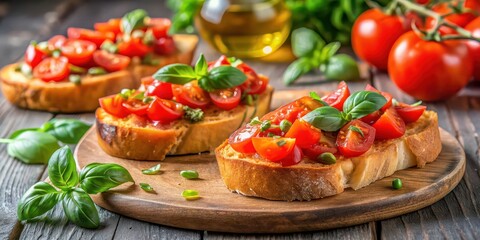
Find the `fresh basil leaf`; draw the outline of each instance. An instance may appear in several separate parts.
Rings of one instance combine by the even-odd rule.
[[[147,192],[154,192],[153,186],[152,188],[151,185],[147,183],[139,183],[139,185],[141,188],[142,189]]]
[[[295,81],[302,75],[306,74],[307,73],[313,69],[310,59],[306,58],[299,58],[290,64],[285,71],[283,76],[283,80],[286,85],[290,85],[291,84]]]
[[[145,10],[141,9],[137,9],[127,13],[122,17],[121,21],[121,25],[124,33],[125,33],[129,35],[131,34],[133,30],[138,29],[145,26],[145,19],[148,15],[148,14]]]
[[[199,177],[199,173],[197,171],[193,170],[182,170],[180,173],[181,176],[187,179],[198,179]]]
[[[325,68],[324,73],[325,77],[330,80],[345,81],[352,81],[360,79],[360,75],[358,66],[356,61],[351,57],[345,54],[339,54],[331,57],[328,61]]]
[[[67,145],[54,152],[50,159],[48,163],[48,174],[49,178],[53,185],[63,190],[68,190],[77,185],[79,181],[78,173],[76,168],[76,164],[71,150]]]
[[[107,191],[112,188],[120,185],[127,182],[134,182],[134,181],[128,170],[121,166],[117,164],[107,164],[93,163],[86,166],[81,170],[80,175],[80,185],[82,189],[86,192],[90,194],[94,194]]]
[[[195,66],[195,73],[198,79],[199,78],[203,76],[206,76],[208,73],[208,65],[206,60],[203,54],[201,54]]]
[[[247,78],[245,74],[240,70],[234,67],[230,66],[219,66],[210,70],[208,77],[204,78],[203,83],[199,82],[199,86],[203,88],[207,91],[226,89],[238,86],[244,83]]]
[[[322,100],[320,96],[319,97],[318,93],[312,91],[312,92],[309,93],[309,96],[313,99],[321,103],[322,103],[323,106],[329,106],[329,104]]]
[[[299,58],[311,55],[314,50],[321,48],[325,45],[325,41],[315,32],[309,29],[305,28],[295,29],[292,33],[292,50],[295,56],[299,57]]]
[[[8,144],[7,151],[9,155],[18,159],[28,164],[43,163],[47,163],[51,155],[60,147],[56,138],[47,133],[34,131],[24,131],[16,136],[13,140]]]
[[[378,110],[386,104],[387,100],[380,94],[375,92],[367,91],[360,91],[354,93],[346,99],[343,108],[343,112],[348,115],[350,115],[352,119],[357,119],[365,116]]]
[[[90,196],[83,190],[79,188],[76,188],[71,191],[65,193],[65,197],[62,201],[63,208],[66,215],[69,220],[75,224],[81,227],[88,228],[97,228],[100,223],[99,215],[96,207]]]
[[[350,125],[348,128],[349,130],[359,133],[363,139],[365,137],[363,131],[361,129],[354,125]]]
[[[172,64],[165,66],[158,70],[153,76],[155,79],[160,81],[173,83],[174,84],[178,84],[182,85],[187,83],[197,78],[196,74],[194,70],[191,66],[184,64]]]
[[[42,215],[54,207],[58,202],[61,195],[55,188],[48,183],[44,182],[38,182],[28,189],[26,193],[22,197],[18,203],[17,208],[17,216],[20,221],[29,220]]]
[[[18,137],[21,133],[29,131],[37,131],[41,128],[26,128],[24,129],[20,129],[13,132],[8,138],[10,139],[14,139]]]
[[[345,125],[347,121],[343,118],[341,112],[335,108],[328,106],[325,106],[318,108],[309,113],[302,117],[303,120],[311,124],[315,127],[322,130],[327,131],[336,131]]]
[[[152,167],[147,169],[143,169],[142,172],[143,174],[148,175],[153,175],[159,173],[161,168],[161,164],[158,164]]]
[[[88,130],[91,126],[79,120],[73,119],[53,119],[46,123],[42,127],[42,129],[46,129],[44,131],[50,134],[56,138],[60,141],[67,144],[74,144],[78,143],[81,138]],[[47,128],[46,125],[50,125]]]
[[[341,44],[338,42],[332,42],[323,47],[319,56],[320,59],[319,60],[320,63],[327,63],[331,57],[335,55],[336,53],[340,48]]]

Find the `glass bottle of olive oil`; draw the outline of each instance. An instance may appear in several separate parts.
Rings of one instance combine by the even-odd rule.
[[[288,37],[290,30],[290,12],[285,5],[284,0],[206,0],[200,12],[195,19],[195,24],[203,39],[207,41],[220,52],[230,56],[245,57],[259,57],[267,55],[278,49]]]

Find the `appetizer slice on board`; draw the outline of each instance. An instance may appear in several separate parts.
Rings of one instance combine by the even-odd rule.
[[[229,190],[248,196],[252,196],[275,200],[311,200],[339,194],[346,188],[358,189],[384,177],[392,175],[396,171],[415,166],[424,167],[426,163],[434,161],[441,151],[441,143],[436,112],[425,110],[426,106],[410,105],[394,101],[389,93],[379,91],[369,85],[365,90],[351,94],[346,84],[342,81],[336,91],[321,98],[314,92],[265,115],[259,119],[254,119],[234,133],[216,149],[216,156],[223,181]]]
[[[163,160],[166,155],[173,155],[199,153],[212,150],[220,144],[234,131],[255,116],[263,116],[269,109],[271,96],[273,91],[272,87],[268,85],[269,80],[266,76],[258,74],[245,63],[237,59],[222,57],[216,61],[207,63],[202,54],[194,68],[184,64],[176,64],[168,65],[159,70],[153,77],[143,78],[141,89],[124,89],[118,94],[99,99],[101,107],[96,111],[96,123],[98,142],[102,149],[110,155],[123,158],[141,160]]]
[[[37,43],[33,42],[28,46],[24,56],[23,61],[5,66],[0,72],[1,87],[4,95],[9,102],[22,108],[55,112],[83,112],[95,110],[98,106],[98,99],[118,92],[125,88],[138,88],[140,84],[140,78],[152,75],[159,67],[173,63],[191,63],[192,58],[198,41],[198,37],[191,35],[181,35],[169,36],[167,32],[170,26],[170,20],[162,18],[150,18],[144,10],[139,9],[128,13],[121,19],[111,19],[106,22],[94,24],[95,30],[79,28],[68,28],[67,36],[57,35],[44,42]]]

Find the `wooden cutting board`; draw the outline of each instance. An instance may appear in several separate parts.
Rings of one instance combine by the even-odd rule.
[[[432,204],[445,196],[458,184],[464,174],[466,161],[464,151],[454,137],[441,128],[441,134],[443,149],[437,160],[422,169],[412,168],[403,170],[356,191],[349,189],[338,195],[308,202],[282,202],[242,196],[228,191],[224,185],[220,176],[214,155],[204,154],[169,157],[162,162],[128,160],[112,157],[103,152],[97,144],[96,132],[93,127],[78,145],[74,155],[80,168],[90,163],[117,163],[127,168],[137,184],[127,183],[105,193],[92,195],[94,202],[98,205],[111,211],[140,220],[176,227],[201,230],[244,233],[277,233],[307,231],[336,228],[389,218],[417,210]],[[187,201],[180,195],[184,189],[193,189],[199,191],[201,198],[194,201]],[[179,175],[180,170],[197,170],[201,179],[197,180],[186,180]],[[162,172],[157,175],[142,175],[141,170],[162,163]],[[391,181],[395,178],[402,178],[403,188],[396,190],[391,189]],[[138,183],[148,183],[155,189],[155,193],[148,193],[139,188]]]

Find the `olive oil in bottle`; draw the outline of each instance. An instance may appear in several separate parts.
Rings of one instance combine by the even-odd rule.
[[[261,57],[269,54],[278,49],[288,37],[290,30],[290,12],[285,5],[284,0],[206,0],[200,12],[195,19],[195,24],[203,39],[209,43],[220,52],[230,56],[245,57]]]

